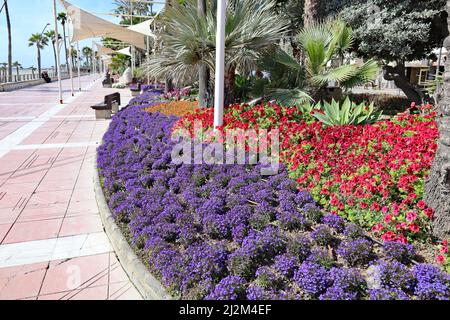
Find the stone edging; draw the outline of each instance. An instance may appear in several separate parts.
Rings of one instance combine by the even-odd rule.
[[[103,224],[106,233],[119,260],[123,268],[136,288],[145,300],[175,300],[167,292],[158,280],[151,274],[132,249],[114,220],[107,204],[101,185],[98,170],[95,162],[94,164],[94,187],[96,199],[99,211]]]

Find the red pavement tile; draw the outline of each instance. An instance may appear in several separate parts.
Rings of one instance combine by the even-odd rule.
[[[38,221],[41,220],[60,219],[64,218],[66,212],[66,208],[67,208],[66,204],[56,204],[50,205],[46,204],[44,205],[27,205],[20,214],[17,221],[20,222]]]
[[[58,234],[63,219],[53,219],[51,220],[46,220],[23,222],[19,222],[15,223],[6,237],[2,244],[6,244],[23,242],[49,239],[56,238]]]
[[[0,300],[14,300],[34,297],[38,296],[41,285],[44,278],[48,263],[40,263],[29,265],[16,267],[4,268],[0,268]]]
[[[91,233],[95,233],[103,231],[103,227],[101,219],[99,215],[84,215],[78,216],[66,217],[63,222],[60,233],[59,232],[59,237],[71,236],[75,235]]]
[[[139,293],[135,288],[130,282],[124,282],[122,283],[117,283],[110,285],[109,290],[109,295],[108,299],[111,300],[138,300],[142,299],[141,295]]]
[[[72,190],[60,190],[56,191],[52,191],[52,192],[45,191],[34,193],[29,202],[29,205],[38,205],[45,204],[43,205],[58,204],[68,204],[70,200],[72,194]]]
[[[0,224],[0,243],[4,237],[5,237],[12,225],[12,223],[10,224]]]
[[[75,290],[85,288],[91,286],[99,286],[108,285],[108,277],[109,253],[105,254],[76,258],[65,261],[54,261],[50,263],[50,267],[45,277],[40,295],[44,295]]]
[[[22,212],[19,210],[15,210],[12,208],[3,208],[1,209],[0,210],[0,225],[3,224],[10,224],[14,223],[20,214]]]
[[[104,286],[100,286],[92,287],[85,288],[70,296],[69,300],[107,300],[108,298],[108,287],[109,286],[105,285]]]

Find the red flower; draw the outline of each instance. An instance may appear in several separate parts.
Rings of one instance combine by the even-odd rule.
[[[415,224],[411,224],[410,223],[409,228],[413,233],[418,233],[420,231],[420,227]]]
[[[445,257],[442,255],[438,255],[436,258],[437,263],[442,265],[443,264],[445,263]]]
[[[384,219],[384,220],[386,223],[390,223],[392,220],[393,216],[390,214],[388,215],[386,215]]]
[[[424,201],[422,200],[420,200],[417,204],[417,207],[418,205],[419,209],[424,210],[426,207],[426,205]]]

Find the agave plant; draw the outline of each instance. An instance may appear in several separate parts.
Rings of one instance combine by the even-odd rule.
[[[379,70],[378,64],[373,60],[369,60],[362,64],[363,65],[351,63],[345,59],[354,41],[352,29],[344,22],[340,20],[335,20],[316,24],[305,28],[298,34],[298,40],[304,53],[304,66],[290,54],[283,50],[279,49],[274,52],[274,60],[284,67],[294,70],[298,73],[303,75],[305,79],[304,87],[300,88],[292,93],[285,90],[277,90],[286,100],[295,99],[299,96],[304,99],[306,95],[299,95],[299,90],[308,92],[314,100],[319,101],[325,98],[323,89],[331,82],[342,88],[347,89],[373,81],[377,77]]]
[[[382,114],[382,112],[375,111],[373,102],[367,108],[364,102],[358,105],[354,103],[347,97],[343,103],[341,104],[333,99],[331,103],[324,102],[323,104],[319,102],[315,108],[320,110],[323,112],[317,112],[313,114],[315,118],[327,126],[344,125],[356,125],[373,123],[379,120]]]

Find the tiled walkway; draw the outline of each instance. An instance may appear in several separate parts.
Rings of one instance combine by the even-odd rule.
[[[57,84],[53,83],[7,93],[0,93],[0,299],[140,299],[140,295],[132,285],[119,263],[104,232],[98,211],[93,188],[93,166],[96,148],[108,126],[109,121],[96,121],[90,105],[100,102],[105,95],[118,90],[114,89],[102,89],[100,81],[95,82],[89,77],[83,77],[82,82],[83,91],[74,97],[70,96],[68,80],[63,81],[65,105],[55,104],[58,100]],[[120,90],[123,104],[130,99],[128,91]]]

